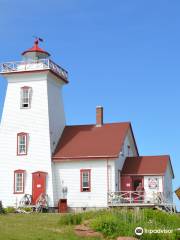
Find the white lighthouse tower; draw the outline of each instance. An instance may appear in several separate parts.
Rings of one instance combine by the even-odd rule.
[[[0,72],[7,80],[8,84],[0,128],[0,198],[5,206],[11,206],[17,204],[26,193],[32,195],[32,202],[34,205],[40,195],[46,193],[48,196],[50,206],[54,207],[53,188],[53,166],[51,158],[54,150],[65,126],[65,119],[62,95],[62,89],[63,85],[68,83],[68,79],[67,72],[62,68],[53,62],[50,58],[50,54],[39,47],[39,39],[36,39],[32,48],[22,53],[23,61],[17,62],[12,62],[0,64]]]

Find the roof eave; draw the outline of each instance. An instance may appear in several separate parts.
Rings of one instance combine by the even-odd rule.
[[[68,84],[69,82],[68,80],[59,75],[55,72],[50,69],[36,69],[34,70],[25,71],[21,71],[5,72],[1,72],[0,74],[5,75],[20,74],[30,73],[31,75],[31,73],[40,72],[49,72],[53,74],[58,78],[62,80],[65,84]]]
[[[170,155],[168,155],[169,159],[169,161],[172,173],[172,177],[174,180],[175,177],[172,165]]]
[[[139,153],[136,141],[135,136],[133,131],[131,122],[129,122],[130,128],[134,142],[135,148],[137,152],[137,156],[139,156]]]
[[[26,53],[30,53],[35,52],[46,54],[49,56],[51,56],[48,52],[40,50],[28,50],[26,51],[25,51],[21,54],[22,56],[26,54]]]
[[[114,160],[118,158],[120,156],[118,155],[111,155],[109,156],[83,156],[67,157],[52,157],[52,159],[55,163],[57,161],[72,160],[92,160],[105,159],[109,159]]]

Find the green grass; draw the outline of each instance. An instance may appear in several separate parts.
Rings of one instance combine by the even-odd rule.
[[[106,210],[94,212],[87,212],[75,214],[66,214],[62,215],[58,214],[48,214],[44,213],[38,214],[4,214],[0,215],[0,240],[71,240],[91,240],[97,240],[100,238],[84,237],[79,237],[74,234],[74,226],[84,222],[88,223],[90,227],[104,234],[104,239],[116,239],[117,236],[135,236],[134,229],[138,226],[148,229],[175,229],[180,227],[180,216],[174,214],[170,215],[165,213],[149,209],[141,210],[139,211],[114,209],[112,210]],[[173,234],[163,235],[165,234],[158,234],[150,235],[145,234],[139,239],[145,240],[149,240],[153,239],[158,240],[176,240],[180,239],[177,232],[173,232]]]
[[[79,214],[81,213],[77,214],[67,214],[60,218],[59,223],[60,226],[65,225],[78,225],[82,223],[83,218],[83,214]]]
[[[89,238],[79,237],[75,235],[73,230],[74,226],[62,226],[58,223],[62,217],[62,215],[56,214],[47,214],[43,213],[45,214],[8,214],[0,215],[0,240],[75,240],[88,239],[97,240],[100,238]]]
[[[96,214],[96,216],[91,222],[91,226],[94,230],[102,232],[105,236],[111,238],[115,238],[118,236],[136,236],[134,232],[136,227],[141,227],[148,230],[163,229],[169,230],[173,229],[173,233],[169,234],[163,234],[165,233],[157,234],[143,234],[139,239],[146,240],[156,239],[159,240],[180,240],[180,231],[176,231],[177,228],[180,228],[180,216],[175,214],[171,215],[160,211],[150,209],[146,209],[137,211],[124,209],[125,210],[121,210],[115,209],[114,210],[101,212],[100,214]]]

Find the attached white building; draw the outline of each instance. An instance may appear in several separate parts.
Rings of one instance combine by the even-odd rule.
[[[123,203],[121,196],[123,190],[129,192],[123,200],[132,202],[138,199],[134,196],[130,200],[129,196],[134,194],[133,181],[138,176],[146,194],[143,198],[143,204],[153,202],[154,198],[154,193],[168,193],[167,200],[172,203],[172,184],[173,172],[169,157],[165,156],[157,157],[140,158],[130,122],[103,124],[103,107],[96,107],[96,124],[92,125],[84,125],[66,126],[62,94],[62,89],[64,85],[68,83],[68,75],[66,71],[51,60],[50,59],[50,54],[39,47],[37,38],[32,48],[22,53],[24,59],[20,62],[0,63],[0,73],[7,79],[8,84],[0,128],[0,198],[5,206],[18,206],[24,195],[28,194],[32,196],[32,200],[31,204],[35,205],[42,194],[47,194],[49,206],[53,208],[58,206],[59,199],[67,199],[68,208],[77,209],[100,208],[107,207],[115,202]],[[137,159],[141,159],[140,163],[154,161],[154,169],[151,173],[151,164],[149,164],[149,172],[141,172],[141,181],[138,170],[138,163],[132,172],[124,172],[125,167],[130,161],[136,163]],[[164,172],[158,172],[155,167],[162,163]],[[150,182],[154,185],[156,180],[158,187],[153,192]]]

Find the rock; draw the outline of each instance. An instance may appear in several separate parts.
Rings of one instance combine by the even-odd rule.
[[[139,240],[137,238],[131,237],[118,237],[117,240]]]
[[[75,230],[84,231],[89,231],[90,230],[87,226],[83,225],[79,225],[75,226],[74,230],[75,228]]]

